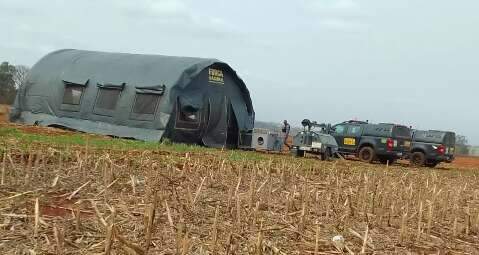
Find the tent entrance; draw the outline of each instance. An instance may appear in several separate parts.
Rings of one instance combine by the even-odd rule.
[[[231,103],[228,103],[227,120],[227,128],[226,147],[229,148],[237,148],[239,144],[239,130],[236,116],[235,114]]]
[[[211,147],[222,148],[238,148],[239,144],[239,134],[240,136],[238,121],[231,102],[228,97],[224,97],[217,101],[210,98],[209,111],[205,114],[207,117],[203,126],[205,129],[201,139],[204,145]]]

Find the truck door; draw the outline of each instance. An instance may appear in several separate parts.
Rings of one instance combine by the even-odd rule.
[[[337,124],[339,125],[335,125],[332,129],[333,130],[331,134],[335,139],[338,145],[338,149],[341,153],[341,151],[345,151],[344,144],[344,138],[347,128],[347,126],[343,124]]]
[[[359,144],[362,132],[363,129],[361,125],[349,125],[347,129],[346,133],[343,139],[344,148],[348,151],[350,152],[354,152],[356,151]]]

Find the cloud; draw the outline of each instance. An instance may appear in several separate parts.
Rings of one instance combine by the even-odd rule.
[[[163,19],[170,18],[176,16],[180,16],[185,17],[189,16],[190,11],[184,1],[180,0],[162,0],[158,1],[152,0],[140,0],[132,1],[124,0],[120,0],[111,3],[112,7],[117,10],[128,15],[129,16],[133,16],[139,19],[149,18],[154,17],[158,19]]]
[[[344,16],[351,15],[355,15],[363,11],[362,10],[360,4],[355,0],[303,0],[303,4],[305,8],[312,12],[326,14],[324,13]]]
[[[312,16],[319,26],[327,29],[340,30],[344,31],[347,30],[354,30],[363,29],[369,27],[366,21],[366,13],[357,0],[303,0],[302,2],[303,8],[308,15]]]
[[[315,0],[311,2],[312,6],[317,8],[324,9],[334,10],[339,11],[343,11],[358,10],[360,6],[359,5],[355,0],[333,0],[327,1]]]
[[[342,18],[337,18],[329,17],[321,19],[320,18],[319,25],[328,29],[343,30],[343,31],[348,30],[355,30],[366,29],[370,26],[369,25],[360,21],[356,20],[350,20]]]
[[[238,33],[241,30],[221,17],[213,15],[207,15],[197,9],[193,8],[191,4],[184,0],[141,0],[133,1],[121,0],[112,2],[112,7],[118,12],[122,14],[123,18],[133,24],[139,24],[143,27],[150,28],[156,27],[156,31],[167,31],[172,36],[177,35],[195,37],[209,37],[214,36],[224,38]]]

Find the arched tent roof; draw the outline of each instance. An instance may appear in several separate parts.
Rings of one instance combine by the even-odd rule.
[[[38,65],[41,69],[41,75],[48,73],[54,75],[60,72],[58,75],[63,80],[70,80],[80,82],[84,82],[89,79],[92,75],[99,76],[95,79],[111,83],[125,83],[126,86],[131,85],[141,85],[145,87],[154,87],[162,84],[157,84],[160,80],[168,88],[178,87],[183,88],[187,85],[204,69],[209,66],[214,65],[222,66],[227,69],[233,74],[241,89],[247,96],[250,99],[248,103],[251,108],[252,104],[249,92],[244,82],[228,64],[216,59],[154,55],[122,53],[114,53],[68,49],[63,49],[51,53],[42,58],[32,69],[33,72]]]
[[[216,59],[199,58],[136,54],[99,52],[69,49],[64,49],[53,52],[45,56],[33,67],[25,85],[21,88],[12,113],[12,120],[18,120],[29,123],[28,114],[22,116],[22,112],[29,108],[24,103],[25,99],[30,95],[51,96],[43,101],[39,107],[46,110],[49,115],[56,115],[55,99],[52,95],[56,95],[56,101],[60,97],[57,92],[58,88],[62,82],[69,82],[78,84],[97,83],[88,85],[93,86],[98,84],[109,85],[121,85],[127,87],[150,89],[156,89],[160,86],[166,86],[165,94],[166,98],[162,103],[162,115],[172,114],[173,108],[174,91],[180,91],[190,84],[204,69],[213,66],[220,67],[230,73],[242,93],[249,112],[254,115],[250,94],[244,82],[229,65]],[[61,120],[49,118],[44,125],[62,125],[82,131],[89,132],[88,128],[82,128],[82,125],[72,123],[68,124],[65,119]],[[121,136],[122,131],[115,132],[115,127],[109,127],[110,131],[95,130],[94,132]],[[133,135],[132,137],[147,140],[156,140],[158,136]],[[165,128],[167,117],[163,116],[161,127]],[[89,123],[91,128],[96,123]],[[57,121],[62,123],[53,123]]]

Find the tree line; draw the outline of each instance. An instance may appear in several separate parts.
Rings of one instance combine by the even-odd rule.
[[[25,81],[30,69],[29,67],[22,65],[13,65],[7,62],[2,62],[0,65],[0,104],[6,104],[10,105],[13,104],[18,89],[23,83]]]

